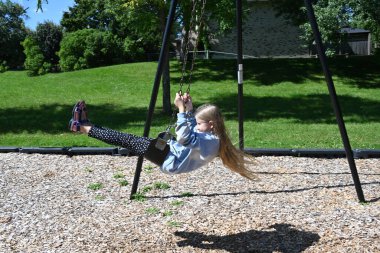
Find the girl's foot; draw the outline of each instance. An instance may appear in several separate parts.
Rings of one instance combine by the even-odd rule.
[[[80,126],[81,126],[79,122],[80,121],[76,121],[72,119],[69,122],[69,130],[73,132],[78,132],[79,134],[80,130]]]
[[[72,118],[70,118],[74,121],[78,121],[78,123],[81,119],[81,106],[82,108],[81,103],[83,101],[78,101],[74,106],[72,112]]]
[[[78,101],[74,106],[72,112],[72,117],[69,122],[69,130],[73,132],[80,132],[81,126],[87,125],[91,125],[91,124],[87,117],[87,111],[85,101]]]
[[[81,110],[80,118],[79,122],[82,124],[86,124],[89,125],[91,124],[88,118],[87,110],[86,106],[85,101],[79,101],[78,104],[79,102],[79,107]]]

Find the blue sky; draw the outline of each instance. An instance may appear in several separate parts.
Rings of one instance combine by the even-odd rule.
[[[13,0],[12,2],[20,3],[24,8],[28,8],[27,13],[29,17],[28,19],[24,19],[26,26],[34,31],[38,23],[42,23],[45,21],[51,21],[55,23],[55,24],[59,24],[61,19],[63,15],[63,12],[68,10],[68,8],[74,5],[74,0],[48,0],[47,4],[45,0],[43,0],[43,12],[40,11],[36,12],[37,0]]]

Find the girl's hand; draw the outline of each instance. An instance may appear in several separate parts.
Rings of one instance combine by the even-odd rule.
[[[186,112],[185,111],[185,104],[183,96],[179,93],[176,93],[176,98],[175,96],[174,103],[175,105],[178,109],[180,113]]]
[[[183,98],[185,106],[185,110],[188,112],[192,111],[193,109],[192,99],[189,93],[185,93],[183,96]]]

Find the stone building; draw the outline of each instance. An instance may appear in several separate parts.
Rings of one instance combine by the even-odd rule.
[[[276,16],[276,12],[271,5],[268,0],[248,0],[249,6],[249,12],[243,20],[243,52],[244,58],[266,58],[270,57],[277,58],[312,57],[316,55],[315,45],[311,45],[306,48],[300,38],[302,33],[299,27],[292,24],[282,16]],[[340,47],[335,49],[337,55],[367,55],[371,54],[371,43],[369,30],[345,28],[341,32],[347,39]],[[199,52],[199,57],[212,58],[236,58],[237,48],[236,27],[227,33],[222,35],[215,35],[210,37],[210,47],[208,52]],[[183,55],[181,50],[183,41],[179,38],[174,46],[176,49],[177,58]],[[194,43],[197,34],[193,32],[190,45],[190,51],[193,50]]]
[[[275,12],[268,2],[267,0],[253,0],[249,1],[250,6],[250,12],[243,21],[243,54],[247,57],[309,57],[309,50],[303,47],[299,37],[300,37],[301,33],[299,28],[289,23],[282,17],[276,17]],[[215,54],[215,57],[219,57],[223,56],[223,53],[237,53],[236,38],[236,27],[230,33],[216,37],[211,40],[211,50],[219,52]]]

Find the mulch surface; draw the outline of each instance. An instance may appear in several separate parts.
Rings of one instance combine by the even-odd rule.
[[[256,157],[257,163],[252,169],[256,172],[258,179],[251,181],[228,171],[217,158],[207,166],[189,174],[167,175],[148,162],[144,163],[139,184],[140,200],[129,200],[137,158],[114,156],[75,156],[9,153],[1,153],[0,158],[0,252],[380,252],[380,159],[357,159],[356,163],[367,203],[359,203],[348,164],[346,159],[299,158],[293,157]]]

